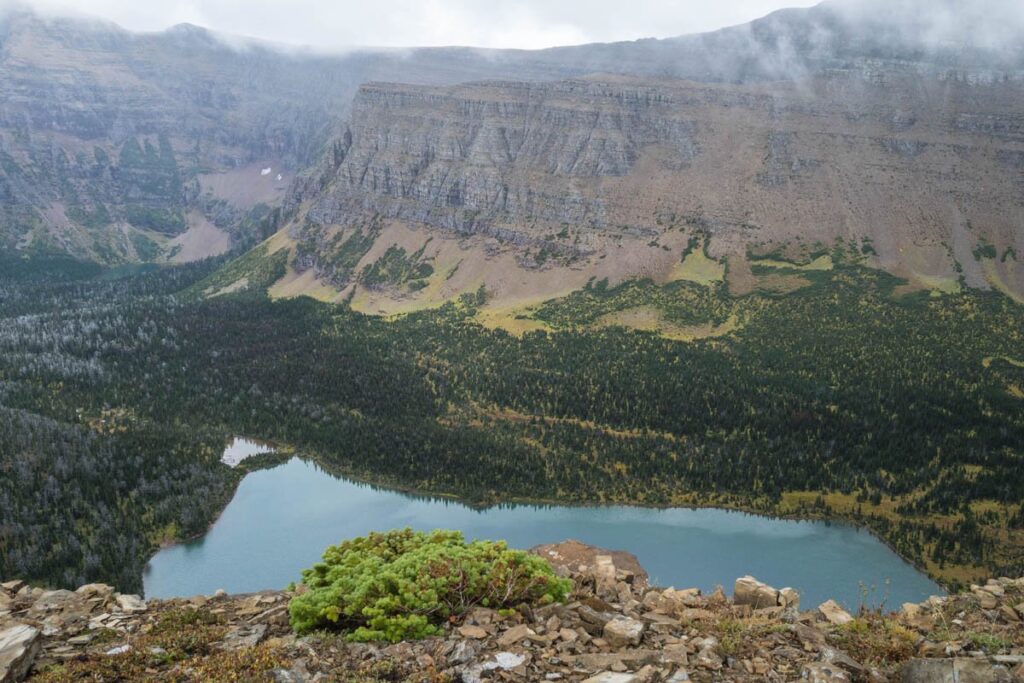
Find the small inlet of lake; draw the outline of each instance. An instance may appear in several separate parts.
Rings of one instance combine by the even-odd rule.
[[[440,528],[461,529],[467,538],[504,539],[518,549],[574,538],[596,546],[633,552],[650,574],[654,585],[710,590],[720,583],[730,594],[735,578],[749,574],[777,587],[791,586],[800,591],[805,608],[834,597],[851,610],[866,604],[897,609],[902,602],[918,602],[942,592],[937,585],[906,562],[872,534],[844,524],[782,520],[717,509],[508,505],[480,511],[449,500],[424,498],[369,486],[333,476],[312,463],[295,457],[285,464],[246,475],[221,517],[203,538],[160,550],[149,562],[143,579],[146,597],[162,598],[210,594],[221,588],[233,593],[282,588],[301,578],[300,571],[318,561],[326,546],[373,531],[407,527],[424,530]]]
[[[273,452],[272,446],[251,440],[239,437],[235,437],[227,446],[222,455],[221,461],[231,467],[236,467],[242,462],[252,456]]]

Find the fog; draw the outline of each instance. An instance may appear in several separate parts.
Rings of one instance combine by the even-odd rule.
[[[815,0],[730,0],[713,4],[702,0],[496,0],[380,0],[370,3],[359,0],[173,0],[157,3],[132,0],[28,0],[18,3],[49,15],[88,15],[111,20],[130,30],[158,31],[179,23],[191,23],[229,34],[250,36],[273,42],[333,49],[355,46],[382,46],[391,47],[457,45],[484,47],[529,48],[671,36],[706,31],[750,21],[782,7],[814,5]],[[0,0],[0,8],[13,6],[12,0]]]
[[[987,50],[1020,50],[1024,24],[1024,0],[830,0],[826,5],[852,23],[890,27],[899,30],[901,40],[928,48],[957,49],[967,46]]]
[[[842,65],[848,59],[874,56],[890,59],[934,62],[944,67],[993,69],[1016,72],[1024,69],[1024,0],[827,0],[816,7],[812,0],[736,0],[712,4],[701,0],[502,0],[486,3],[475,0],[379,0],[372,4],[350,0],[172,0],[162,3],[139,3],[132,0],[0,0],[0,19],[13,9],[29,9],[44,17],[88,17],[108,21],[134,31],[159,31],[184,22],[212,29],[227,46],[241,48],[262,44],[300,52],[344,53],[357,46],[389,48],[452,45],[527,49],[644,38],[690,36],[654,52],[634,51],[649,63],[644,71],[726,80],[749,78],[792,79],[818,69]],[[611,71],[638,67],[637,62],[621,63],[621,52],[590,50],[571,57],[578,70]]]

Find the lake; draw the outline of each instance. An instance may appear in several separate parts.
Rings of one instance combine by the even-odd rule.
[[[273,452],[272,446],[241,437],[236,437],[227,445],[220,461],[232,467],[236,467],[242,462],[252,456]]]
[[[463,530],[467,538],[504,539],[519,549],[570,539],[634,553],[650,574],[654,585],[710,589],[721,583],[730,594],[735,578],[748,574],[777,587],[791,586],[800,591],[805,609],[832,597],[852,610],[864,602],[898,608],[902,602],[919,602],[942,591],[938,586],[899,557],[875,536],[850,526],[816,521],[789,521],[715,509],[509,505],[480,511],[452,501],[412,496],[338,478],[307,461],[295,457],[286,464],[248,474],[219,519],[202,539],[160,550],[149,562],[144,577],[145,596],[160,598],[210,594],[220,587],[232,593],[281,588],[301,578],[301,570],[317,562],[326,546],[376,530],[410,527],[426,530],[448,528]]]

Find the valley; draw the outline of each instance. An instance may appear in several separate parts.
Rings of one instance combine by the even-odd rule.
[[[41,640],[38,680],[204,679],[211,672],[288,670],[276,680],[307,680],[303,662],[359,680],[438,683],[433,656],[469,683],[481,682],[483,657],[525,657],[504,680],[635,681],[729,680],[878,681],[923,667],[1023,674],[1021,583],[1024,554],[1024,15],[1005,1],[831,0],[708,33],[530,50],[463,47],[323,49],[281,45],[184,24],[148,32],[19,6],[0,11],[0,680],[12,649]],[[587,571],[515,550],[572,538],[637,555],[658,581],[704,590],[658,592],[603,559]],[[800,614],[794,596],[743,576],[754,572],[814,602],[838,597],[856,617],[828,604]],[[662,671],[641,680],[630,651],[646,639]],[[181,598],[223,587],[260,596]],[[423,670],[367,673],[371,659]],[[396,640],[394,654],[345,640]],[[744,590],[770,594],[767,607],[743,601]],[[731,600],[712,588],[740,577]],[[641,635],[615,640],[625,618]],[[479,534],[514,546],[463,542]]]
[[[990,574],[1018,572],[1024,553],[1017,444],[1022,436],[1019,364],[1024,311],[1001,293],[968,291],[939,297],[903,291],[904,283],[878,270],[837,262],[831,270],[797,270],[809,284],[783,297],[772,294],[731,295],[723,284],[633,282],[614,288],[601,283],[539,306],[531,315],[548,329],[515,335],[477,323],[487,291],[429,310],[387,320],[304,298],[273,301],[251,289],[210,299],[199,296],[217,263],[158,270],[118,280],[98,279],[72,262],[54,261],[48,273],[4,281],[2,380],[8,476],[3,507],[19,521],[9,527],[4,573],[72,584],[97,578],[139,587],[143,564],[158,543],[200,535],[227,502],[244,471],[219,462],[228,435],[239,434],[291,447],[340,474],[410,490],[451,495],[483,507],[506,501],[724,507],[784,516],[834,518],[872,529],[904,557],[950,587]],[[638,300],[679,326],[736,324],[729,333],[682,342],[616,324],[593,327],[593,321],[636,308]],[[64,477],[109,482],[95,490],[61,484]],[[30,509],[66,510],[68,516],[24,517]],[[71,545],[50,545],[46,538],[74,538]]]

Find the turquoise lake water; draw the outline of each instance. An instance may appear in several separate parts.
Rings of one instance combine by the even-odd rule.
[[[570,539],[635,553],[656,585],[710,589],[721,583],[730,594],[735,578],[748,574],[777,587],[792,586],[801,592],[804,608],[833,597],[852,610],[864,602],[898,608],[902,602],[918,602],[942,590],[869,533],[846,525],[812,521],[778,520],[736,512],[710,509],[653,509],[621,506],[573,507],[518,505],[476,510],[456,502],[411,496],[334,477],[310,462],[296,458],[281,466],[248,474],[218,521],[202,539],[161,550],[151,560],[143,577],[146,597],[170,597],[209,594],[220,587],[232,593],[281,588],[300,579],[301,570],[318,561],[326,546],[375,530],[411,527],[418,529],[452,528],[462,530],[467,538],[506,539],[511,546],[523,548]]]

